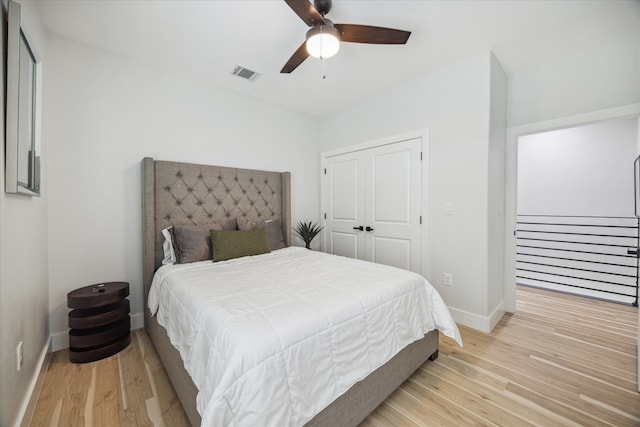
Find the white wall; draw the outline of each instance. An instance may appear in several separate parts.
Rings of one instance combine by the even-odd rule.
[[[495,307],[488,307],[488,209],[490,106],[492,54],[486,52],[370,98],[348,109],[322,119],[321,151],[325,151],[375,140],[421,128],[428,128],[430,132],[430,161],[428,166],[431,188],[425,190],[424,196],[430,198],[430,212],[424,212],[430,231],[429,251],[430,259],[429,280],[440,293],[458,321],[483,329],[487,328],[488,316]],[[442,272],[453,273],[453,287],[442,287]],[[445,201],[453,203],[453,216],[444,216]],[[496,90],[502,77],[495,80]],[[493,110],[497,113],[504,111],[503,107]],[[499,186],[499,178],[491,178]]]
[[[487,252],[488,274],[488,306],[490,321],[489,328],[493,328],[504,312],[503,296],[504,280],[504,224],[505,152],[505,134],[507,110],[507,77],[496,58],[492,54],[491,61],[490,90],[490,98],[488,174],[488,239]]]
[[[4,173],[0,174],[0,426],[12,426],[21,419],[48,346],[48,266],[47,243],[47,206],[50,188],[46,179],[48,168],[48,148],[45,140],[42,145],[42,197],[28,197],[5,193]],[[35,50],[46,60],[44,45],[43,29],[37,9],[32,2],[22,2],[22,24]],[[2,1],[3,12],[2,31],[0,38],[4,57],[6,57],[6,22],[7,0]],[[21,371],[16,371],[16,345],[24,340],[24,365]],[[1,132],[4,136],[4,122],[5,114],[3,101],[0,114]],[[4,168],[4,148],[0,153],[0,164]],[[4,70],[2,66],[0,81],[5,81]]]
[[[636,36],[623,39],[601,46],[586,46],[583,50],[572,55],[536,68],[525,70],[511,74],[508,79],[508,109],[507,126],[512,127],[611,108],[640,102],[640,39]]]
[[[637,124],[637,134],[636,132],[637,138],[636,151],[636,155],[640,155],[640,118],[639,116],[636,120]]]
[[[534,134],[520,137],[518,147],[518,214],[537,215],[559,215],[634,216],[633,181],[633,161],[636,156],[638,118],[627,118],[560,130]]]
[[[49,228],[51,333],[55,334],[54,349],[66,344],[67,318],[66,295],[70,290],[97,282],[122,280],[130,283],[133,321],[138,324],[142,321],[141,186],[140,162],[146,155],[157,159],[292,172],[293,217],[318,220],[319,156],[316,121],[308,116],[182,78],[143,64],[51,35],[47,48],[49,58],[44,82],[47,116],[43,127],[49,146]]]

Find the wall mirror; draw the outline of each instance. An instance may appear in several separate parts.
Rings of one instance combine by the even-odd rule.
[[[40,196],[40,167],[41,163],[40,122],[41,66],[39,57],[30,43],[21,24],[21,13],[20,4],[9,1],[8,11],[7,59],[6,142],[6,160],[5,188],[6,192],[35,196]]]

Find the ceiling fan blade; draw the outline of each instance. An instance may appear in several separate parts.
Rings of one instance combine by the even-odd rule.
[[[412,32],[381,27],[363,25],[349,24],[334,24],[334,27],[340,31],[340,40],[346,42],[377,44],[405,44]]]
[[[284,0],[294,12],[310,27],[321,24],[325,26],[325,21],[318,11],[314,7],[308,0]]]
[[[309,55],[306,46],[306,40],[294,53],[283,67],[279,73],[290,73],[296,69]]]

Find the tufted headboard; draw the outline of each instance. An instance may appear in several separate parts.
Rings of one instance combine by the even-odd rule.
[[[143,258],[143,282],[145,311],[145,324],[147,324],[148,311],[146,305],[150,285],[155,271],[161,264],[163,256],[161,230],[172,225],[203,225],[232,217],[246,217],[250,219],[279,219],[282,223],[284,239],[288,247],[291,243],[290,172],[272,172],[164,161],[156,161],[151,158],[143,158],[142,163]]]

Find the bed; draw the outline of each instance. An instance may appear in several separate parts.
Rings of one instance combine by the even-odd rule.
[[[319,356],[323,343],[349,340],[369,332],[340,336],[342,328],[334,326],[334,319],[352,310],[319,309],[310,337],[296,339],[297,330],[287,328],[287,321],[279,320],[279,311],[262,310],[258,315],[264,317],[267,312],[270,327],[237,345],[251,359],[253,342],[270,333],[272,325],[280,321],[282,329],[275,333],[281,344],[277,353],[265,353],[265,361],[278,357],[279,364],[269,365],[262,359],[250,363],[251,375],[242,373],[225,384],[226,395],[221,395],[205,374],[213,362],[213,347],[199,338],[211,336],[221,317],[207,319],[195,306],[198,299],[213,301],[231,298],[217,290],[207,297],[194,297],[183,283],[189,283],[196,289],[204,290],[202,274],[221,274],[232,289],[240,289],[243,305],[260,305],[264,300],[261,289],[246,286],[248,275],[273,280],[283,298],[277,301],[297,316],[296,307],[307,304],[306,312],[315,308],[316,300],[330,298],[331,294],[312,294],[322,287],[340,293],[342,288],[322,271],[310,279],[313,283],[301,286],[288,279],[313,269],[298,263],[328,266],[325,270],[342,271],[345,281],[368,277],[367,288],[374,292],[368,297],[353,297],[344,293],[336,301],[354,300],[356,306],[366,300],[377,301],[378,294],[391,292],[379,278],[387,274],[387,267],[366,263],[351,265],[352,260],[291,246],[290,174],[162,161],[145,158],[142,162],[143,194],[143,266],[144,298],[151,308],[145,310],[145,328],[155,346],[192,425],[202,425],[225,424],[241,425],[263,406],[278,408],[256,389],[241,389],[239,383],[259,384],[263,377],[283,376],[290,403],[282,404],[282,414],[268,415],[285,419],[292,425],[323,426],[356,426],[427,359],[436,359],[438,351],[438,328],[459,341],[460,336],[443,304],[436,307],[440,315],[433,325],[429,316],[411,315],[409,321],[398,320],[398,324],[416,323],[415,328],[425,329],[417,336],[398,337],[394,345],[400,347],[383,356],[373,353],[371,363],[364,363],[359,356],[335,357],[345,345],[325,345],[327,354],[345,363],[352,358],[353,368],[340,375],[346,365],[336,365],[332,376],[340,384],[329,387],[308,385],[297,377],[314,368],[311,360],[300,373],[295,374],[288,363],[293,353],[306,363],[310,355],[301,353],[302,341],[309,343]],[[163,266],[163,230],[171,226],[204,225],[228,221],[265,222],[281,225],[282,249],[250,257],[236,258],[220,262],[201,261],[175,266]],[[245,417],[234,399],[238,394],[254,396],[254,405]],[[399,301],[417,300],[415,284],[394,296]],[[183,315],[193,317],[176,325],[168,325],[169,319],[180,318],[169,306],[182,307]],[[249,315],[227,316],[233,309],[217,310],[236,323]],[[332,327],[328,339],[316,339],[323,328]],[[184,324],[197,324],[201,329],[195,332],[185,332]],[[430,305],[431,300],[442,303],[435,290],[423,305]],[[177,293],[179,304],[164,300]],[[195,361],[191,353],[202,355],[206,359]],[[264,270],[266,262],[280,267]],[[242,355],[231,359],[247,364]],[[192,341],[181,340],[186,335],[197,337]],[[324,395],[327,387],[336,395]],[[363,363],[373,372],[362,371]],[[298,293],[284,286],[300,288]],[[211,408],[217,405],[225,408],[221,411]],[[311,396],[303,396],[311,388]],[[240,275],[239,283],[232,282]],[[282,365],[282,373],[275,368]]]

